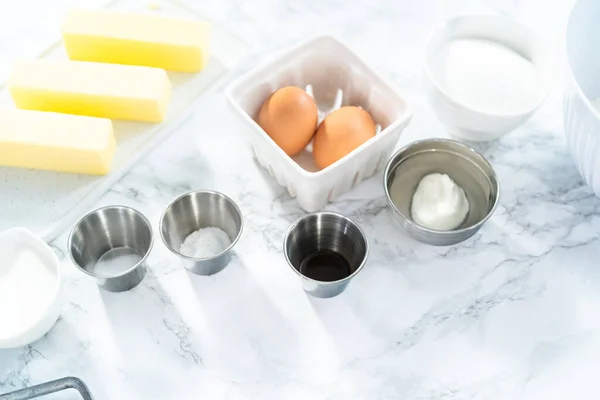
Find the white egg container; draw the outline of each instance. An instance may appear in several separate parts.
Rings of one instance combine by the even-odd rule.
[[[401,133],[408,124],[412,115],[407,104],[390,83],[376,73],[339,40],[330,35],[321,35],[301,43],[267,63],[258,67],[231,85],[227,90],[227,97],[235,112],[249,127],[243,134],[258,161],[281,185],[285,186],[292,197],[296,197],[302,208],[309,212],[317,211],[334,199],[383,168],[395,147]],[[377,135],[340,160],[320,171],[314,163],[311,144],[297,156],[290,157],[276,144],[256,122],[257,115],[264,101],[275,91],[283,86],[295,86],[303,88],[314,97],[319,111],[319,122],[328,114],[341,106],[350,105],[359,106],[369,112],[378,126]]]

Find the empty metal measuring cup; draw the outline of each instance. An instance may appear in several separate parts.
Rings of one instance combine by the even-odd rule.
[[[316,212],[302,217],[290,227],[284,239],[283,249],[286,260],[293,270],[301,277],[304,290],[309,294],[316,297],[327,298],[336,296],[344,291],[349,283],[362,269],[367,259],[368,253],[368,242],[362,229],[350,219],[339,214],[328,212]]]
[[[243,228],[243,218],[240,210],[233,200],[221,193],[214,191],[192,191],[179,196],[168,205],[160,221],[159,230],[162,239],[167,248],[181,259],[184,265],[190,272],[200,275],[212,275],[224,269],[231,259],[232,249],[240,238]],[[206,227],[216,227],[227,233],[231,242],[229,246],[214,256],[201,258],[193,257],[181,253],[180,248],[185,239],[193,232]]]
[[[82,217],[74,227],[69,237],[68,247],[71,258],[77,267],[85,273],[95,278],[98,285],[107,291],[120,292],[128,290],[138,285],[144,277],[147,271],[145,262],[151,250],[153,243],[153,236],[150,222],[139,212],[131,208],[123,206],[109,206],[94,210]]]

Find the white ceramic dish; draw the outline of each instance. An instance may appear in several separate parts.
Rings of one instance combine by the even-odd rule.
[[[174,86],[167,116],[161,124],[155,124],[125,121],[115,121],[114,126],[117,139],[117,147],[111,173],[103,177],[16,168],[0,167],[0,232],[15,226],[25,227],[38,234],[46,241],[52,240],[92,206],[97,199],[157,145],[186,121],[206,92],[216,81],[224,77],[248,52],[249,45],[223,27],[176,0],[112,0],[105,7],[111,10],[145,13],[155,13],[170,16],[211,21],[213,25],[211,58],[204,70],[196,74],[168,73]],[[59,37],[49,38],[49,47],[39,58],[67,59],[66,53]],[[0,103],[13,105],[7,90],[1,90]],[[55,34],[59,35],[59,25]]]
[[[44,304],[34,308],[28,307],[31,315],[23,316],[27,321],[20,330],[16,329],[11,335],[4,335],[4,328],[0,328],[0,348],[14,348],[30,344],[44,336],[54,325],[60,315],[62,278],[60,267],[57,257],[48,245],[28,230],[23,228],[14,228],[0,234],[0,282],[15,271],[8,270],[14,267],[11,262],[23,252],[33,252],[47,270],[46,278],[51,279],[51,281],[44,282],[44,286],[48,288],[48,301]],[[24,292],[32,289],[35,285],[18,288]],[[32,276],[28,278],[32,281],[37,278],[41,279],[41,276]],[[24,305],[16,303],[13,307],[21,307]],[[0,319],[0,325],[7,322]],[[32,293],[33,297],[40,293]]]
[[[388,81],[377,74],[346,46],[332,35],[321,35],[303,42],[264,65],[258,67],[231,85],[227,91],[227,97],[235,112],[249,127],[243,134],[258,161],[299,203],[308,212],[318,211],[328,202],[349,190],[358,183],[384,167],[396,144],[402,131],[408,124],[412,115],[406,102]],[[370,113],[381,129],[376,136],[339,161],[322,170],[316,167],[309,147],[293,159],[285,154],[254,120],[264,101],[276,90],[289,85],[309,89],[316,101],[321,119],[329,112],[341,105],[361,106]]]
[[[567,74],[564,95],[564,105],[563,109],[565,133],[569,149],[582,177],[595,194],[600,197],[600,113],[591,102],[600,97],[600,53],[597,39],[600,35],[600,3],[596,0],[579,0],[572,10],[567,24],[566,39]]]
[[[453,136],[470,141],[487,141],[501,137],[525,122],[542,103],[546,97],[552,84],[553,64],[551,54],[540,38],[522,24],[505,17],[490,15],[464,15],[447,20],[434,31],[427,45],[424,69],[426,91],[428,100],[438,118]],[[437,60],[436,56],[443,46],[456,39],[480,39],[493,42],[511,49],[532,62],[538,74],[538,99],[535,104],[513,113],[495,113],[485,112],[469,107],[453,98],[442,86],[433,71]]]

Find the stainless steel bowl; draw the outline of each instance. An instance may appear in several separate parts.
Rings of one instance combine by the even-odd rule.
[[[243,229],[243,218],[240,210],[233,200],[221,193],[213,191],[193,191],[179,196],[168,205],[161,218],[159,228],[161,237],[167,248],[181,259],[184,265],[190,272],[200,275],[209,275],[217,273],[227,266],[231,258],[231,251],[239,239]],[[188,235],[197,230],[205,227],[217,227],[226,232],[232,242],[226,249],[212,257],[202,258],[189,257],[180,252],[181,245]]]
[[[446,139],[427,139],[410,143],[393,155],[384,170],[384,188],[393,218],[408,235],[419,241],[433,245],[452,245],[463,241],[474,235],[495,211],[499,198],[499,184],[493,168],[485,158],[473,149],[457,141]],[[464,191],[469,203],[469,213],[461,225],[456,230],[444,231],[429,229],[414,222],[411,217],[412,198],[421,179],[430,173],[444,173],[454,180]],[[389,190],[396,180],[405,190],[393,200]]]
[[[82,217],[71,231],[68,242],[68,247],[71,258],[75,265],[86,274],[95,278],[98,285],[107,291],[120,292],[128,290],[138,285],[144,277],[147,269],[145,262],[151,250],[153,243],[153,236],[150,222],[139,212],[131,208],[123,206],[109,206],[94,210]]]
[[[328,212],[317,212],[302,217],[290,227],[284,239],[283,249],[286,260],[292,269],[301,277],[304,290],[310,295],[321,298],[329,298],[338,295],[344,291],[349,283],[362,269],[367,259],[368,253],[368,243],[364,232],[356,223],[341,215]]]

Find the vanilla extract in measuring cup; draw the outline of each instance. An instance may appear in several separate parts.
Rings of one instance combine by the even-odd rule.
[[[319,298],[330,298],[338,295],[344,291],[350,281],[364,266],[368,252],[368,244],[365,236],[361,228],[351,220],[339,214],[328,212],[317,212],[303,216],[292,225],[285,236],[283,246],[285,258],[289,265],[301,278],[303,288],[306,293]]]
[[[307,255],[300,263],[299,272],[306,277],[319,281],[326,282],[332,282],[346,278],[352,274],[351,266],[344,256],[337,252],[327,249],[323,249]]]

